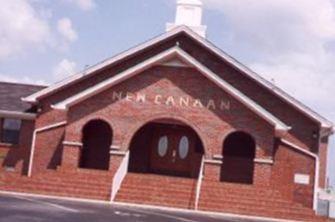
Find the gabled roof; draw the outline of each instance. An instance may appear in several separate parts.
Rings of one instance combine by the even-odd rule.
[[[52,106],[53,108],[58,109],[65,110],[74,105],[105,90],[130,78],[152,67],[165,61],[168,61],[176,57],[184,63],[188,64],[196,69],[211,81],[243,104],[255,113],[267,121],[274,126],[277,132],[287,132],[290,128],[285,124],[245,95],[225,81],[206,67],[199,62],[194,58],[177,46],[175,46],[152,57],[139,64],[124,71],[87,89]]]
[[[118,55],[102,62],[66,79],[51,86],[45,89],[33,94],[27,97],[23,98],[23,101],[34,103],[38,102],[38,100],[52,93],[56,92],[60,90],[68,85],[72,84],[83,78],[88,76],[105,67],[113,64],[135,53],[137,53],[146,48],[156,44],[164,40],[183,32],[203,46],[214,53],[218,56],[223,60],[228,63],[233,67],[238,70],[243,74],[249,77],[262,86],[266,88],[271,92],[294,107],[301,112],[311,119],[319,123],[321,127],[326,128],[333,128],[333,123],[318,114],[289,95],[288,94],[260,76],[221,50],[211,43],[194,32],[190,29],[185,26],[180,26],[153,39]]]

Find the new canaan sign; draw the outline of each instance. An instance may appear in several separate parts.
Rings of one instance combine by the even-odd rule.
[[[138,93],[124,92],[120,91],[118,92],[113,92],[113,101],[124,101],[128,102],[144,104],[148,103],[152,103],[156,105],[170,106],[179,107],[185,107],[204,108],[212,110],[221,110],[225,111],[231,109],[231,101],[222,99],[220,100],[208,99],[204,101],[200,99],[187,96],[175,96],[158,94],[152,95],[148,95],[144,93]]]

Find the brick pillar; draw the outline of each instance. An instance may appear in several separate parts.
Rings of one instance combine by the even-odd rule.
[[[271,182],[271,176],[272,170],[273,160],[269,159],[255,159],[254,170],[254,185],[259,186],[270,186]]]
[[[121,148],[118,144],[117,146],[115,143],[111,146],[110,151],[110,155],[109,170],[111,173],[115,173],[119,168],[126,154],[126,152],[121,150]]]
[[[112,171],[110,172],[115,173],[118,169],[120,167],[121,163],[123,160],[125,155],[111,154],[110,159],[109,171]]]
[[[80,156],[82,145],[82,143],[76,142],[68,142],[64,141],[63,144],[63,151],[61,167],[59,167],[63,170],[67,171],[71,171],[76,170],[79,166]]]
[[[220,181],[220,177],[222,161],[220,160],[207,160],[205,161],[204,170],[204,180],[216,181]]]

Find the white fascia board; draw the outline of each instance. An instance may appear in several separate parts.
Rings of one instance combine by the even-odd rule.
[[[12,111],[0,110],[0,117],[7,118],[13,118],[25,120],[32,120],[36,119],[36,114],[30,113],[26,113],[22,112]]]
[[[149,68],[156,63],[164,59],[168,58],[172,56],[176,53],[176,47],[174,47],[149,59],[125,71],[120,73],[115,76],[97,84],[63,101],[52,106],[52,108],[56,109],[65,110],[70,106],[74,105],[82,101],[91,96],[99,93],[110,87],[119,83]]]
[[[78,103],[84,100],[105,90],[106,89],[134,76],[162,61],[171,58],[172,56],[176,56],[184,62],[191,65],[222,89],[231,95],[236,99],[241,102],[254,112],[256,113],[275,126],[276,131],[287,131],[291,129],[289,127],[277,118],[239,91],[232,86],[199,62],[180,48],[176,46],[149,59],[119,74],[79,93],[63,101],[52,106],[52,108],[56,109],[65,110],[69,107]]]
[[[180,26],[168,32],[167,32],[146,42],[128,50],[121,53],[111,58],[107,59],[102,62],[95,65],[81,72],[71,76],[59,82],[33,94],[29,96],[21,99],[23,101],[32,103],[36,103],[41,98],[55,91],[58,91],[69,84],[75,82],[85,76],[85,77],[90,75],[103,68],[119,61],[133,54],[135,54],[142,50],[168,38],[182,31],[185,31],[185,26]]]
[[[185,27],[185,32],[208,49],[213,52],[243,73],[250,77],[260,84],[265,87],[278,96],[295,107],[300,111],[304,113],[311,118],[316,121],[320,123],[322,128],[330,128],[335,127],[333,123],[319,115],[309,108],[289,95],[281,89],[276,86],[272,83],[262,77],[244,65],[239,62],[235,59],[224,52],[206,39],[198,35],[192,31]]]
[[[106,60],[66,79],[44,89],[29,96],[21,99],[23,101],[32,103],[36,103],[41,98],[53,92],[61,89],[67,85],[75,82],[79,80],[84,76],[88,76],[103,68],[112,64],[140,51],[174,35],[180,32],[184,32],[186,33],[199,43],[204,46],[211,51],[233,66],[238,70],[244,74],[250,77],[260,84],[265,87],[288,103],[295,107],[300,111],[305,114],[312,119],[320,123],[321,128],[330,128],[334,127],[334,124],[313,111],[270,82],[263,78],[259,75],[224,52],[206,39],[194,32],[189,28],[185,26],[178,26],[170,31],[163,34],[144,43],[122,53],[116,56]]]
[[[227,92],[231,95],[236,99],[241,102],[259,115],[261,116],[274,125],[276,130],[281,131],[287,131],[291,129],[291,128],[281,121],[248,97],[228,83],[199,62],[194,58],[184,51],[182,49],[178,48],[178,55],[183,57],[182,58],[188,61],[185,61],[191,64],[199,71],[221,88]]]

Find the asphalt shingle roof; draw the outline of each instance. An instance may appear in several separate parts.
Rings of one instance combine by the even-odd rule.
[[[9,111],[24,112],[30,109],[31,105],[25,102],[21,101],[21,98],[24,97],[28,96],[42,89],[46,88],[46,86],[34,85],[16,83],[0,82],[0,110],[3,111]]]

